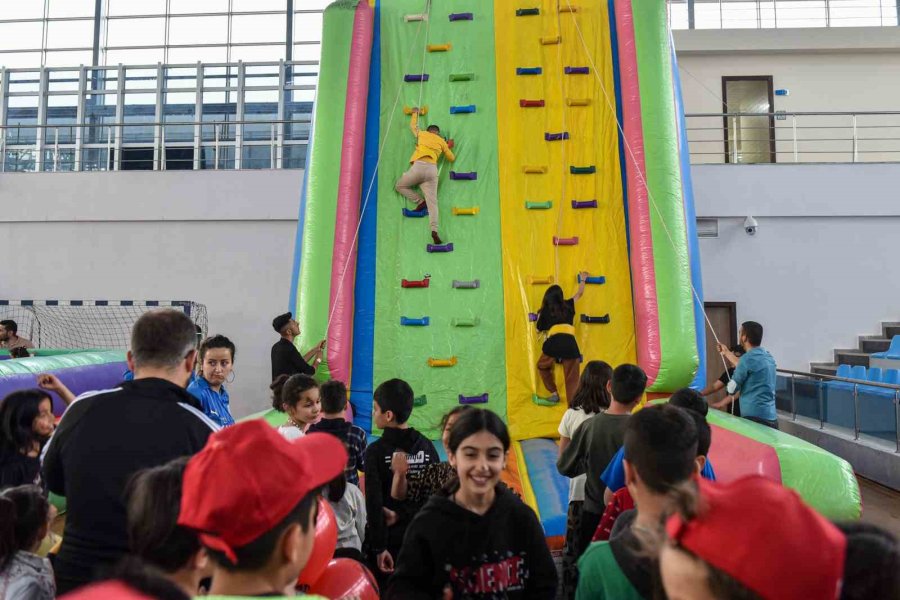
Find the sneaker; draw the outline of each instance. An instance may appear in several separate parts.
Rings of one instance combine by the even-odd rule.
[[[561,400],[558,393],[553,393],[547,398],[548,402],[557,403]]]
[[[432,231],[431,234],[433,241],[435,245],[439,245],[443,244],[442,240],[441,239],[436,231]]]
[[[426,202],[423,201],[416,205],[415,209],[413,209],[417,212],[423,212],[427,215],[427,206]]]

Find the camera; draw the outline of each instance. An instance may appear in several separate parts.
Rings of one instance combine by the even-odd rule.
[[[745,218],[743,226],[746,234],[752,236],[756,234],[758,229],[758,222],[751,215]]]

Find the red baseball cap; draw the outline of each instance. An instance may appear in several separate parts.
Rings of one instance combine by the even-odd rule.
[[[204,546],[223,552],[233,563],[237,561],[233,549],[243,547],[271,529],[283,520],[305,496],[343,473],[348,460],[347,450],[339,439],[327,433],[310,433],[293,442],[287,440],[263,420],[256,419],[231,426],[213,434],[202,451],[189,460],[184,473],[181,506],[178,524],[198,531]]]
[[[670,538],[679,545],[768,600],[785,600],[799,598],[806,600],[834,600],[839,597],[844,569],[846,538],[838,528],[804,503],[797,493],[761,476],[752,475],[724,485],[700,479],[698,483],[701,499],[699,516],[687,522],[678,515],[669,516],[666,527]]]

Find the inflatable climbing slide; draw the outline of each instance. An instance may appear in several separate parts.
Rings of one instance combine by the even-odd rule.
[[[325,11],[320,75],[299,220],[290,306],[301,324],[300,348],[327,338],[327,367],[323,374],[349,383],[356,422],[371,433],[372,391],[381,381],[398,376],[410,382],[417,396],[411,424],[437,440],[440,417],[458,403],[487,407],[506,418],[515,441],[510,477],[542,518],[548,537],[564,535],[566,486],[555,470],[557,428],[566,403],[551,404],[534,367],[542,346],[533,323],[546,287],[556,283],[571,297],[586,271],[586,292],[576,305],[575,331],[584,361],[637,362],[647,371],[652,393],[705,383],[702,289],[677,67],[667,26],[665,3],[624,0],[338,0]],[[788,485],[801,489],[841,482],[835,513],[852,515],[859,505],[851,473],[844,462],[781,433],[758,440],[734,419],[723,420],[722,450],[736,465],[724,474],[755,470],[758,463],[740,464],[741,449],[747,447]],[[395,182],[406,169],[415,143],[409,125],[411,107],[423,108],[419,126],[438,125],[443,136],[454,141],[455,162],[439,161],[439,230],[444,244],[432,244],[427,218],[395,191]],[[786,457],[816,455],[828,475],[781,469]]]

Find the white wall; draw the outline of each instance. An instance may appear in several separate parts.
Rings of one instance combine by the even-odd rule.
[[[857,348],[857,336],[879,334],[881,321],[900,320],[897,298],[900,288],[896,275],[897,240],[900,229],[900,205],[896,202],[900,165],[695,165],[692,169],[698,217],[719,217],[719,237],[699,240],[706,301],[736,301],[738,321],[757,320],[766,327],[764,345],[772,351],[781,367],[807,371],[810,362],[833,362],[833,348]],[[759,231],[753,238],[743,232],[743,220],[750,214],[759,221]]]
[[[0,175],[0,252],[7,258],[0,263],[0,297],[15,299],[121,299],[192,300],[207,305],[211,333],[223,333],[237,343],[236,378],[230,387],[234,415],[241,416],[267,407],[271,365],[269,351],[276,338],[270,319],[287,309],[302,171],[284,171],[13,174]]]
[[[877,28],[784,29],[780,30],[699,30],[674,32],[686,113],[719,113],[723,111],[722,76],[772,75],[774,88],[789,90],[789,96],[774,96],[775,111],[803,112],[900,111],[900,27]],[[802,116],[797,118],[799,144],[799,162],[811,162],[849,159],[852,148],[852,122],[847,116]],[[900,141],[879,141],[870,138],[890,136],[900,139],[900,115],[888,116],[861,116],[857,119],[860,159],[866,161],[900,160]],[[722,118],[688,119],[689,136],[694,162],[723,162]],[[778,162],[794,162],[792,120],[776,121]],[[820,141],[824,137],[841,141]],[[699,127],[709,127],[708,131],[698,131]]]

